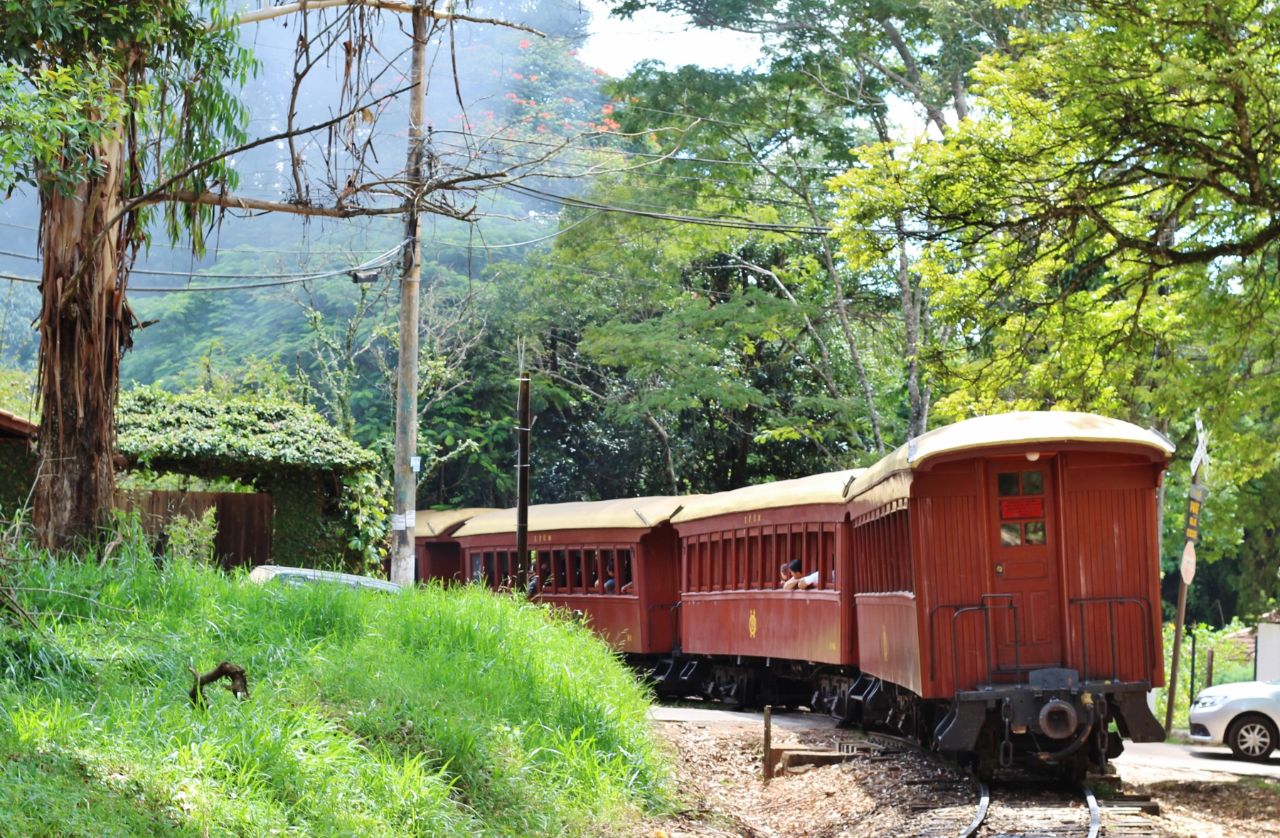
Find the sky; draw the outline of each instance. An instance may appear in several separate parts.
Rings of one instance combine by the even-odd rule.
[[[685,64],[695,64],[710,68],[743,69],[758,60],[761,54],[759,37],[739,33],[710,31],[693,28],[686,19],[649,10],[639,13],[631,21],[609,17],[609,4],[598,0],[580,0],[591,14],[590,36],[578,56],[587,65],[599,68],[616,77],[625,75],[634,64],[643,59],[658,59],[673,68]]]

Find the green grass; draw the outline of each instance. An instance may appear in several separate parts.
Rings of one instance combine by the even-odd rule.
[[[175,559],[160,566],[135,548],[105,563],[49,560],[31,553],[8,566],[25,605],[38,614],[40,630],[0,629],[0,825],[23,835],[597,835],[623,829],[639,813],[665,807],[669,788],[665,765],[649,739],[646,696],[610,651],[585,629],[538,606],[474,589],[427,588],[390,596],[329,586],[256,585]],[[226,690],[212,688],[207,710],[190,706],[188,665],[205,671],[224,659],[246,666],[251,698],[240,703]]]

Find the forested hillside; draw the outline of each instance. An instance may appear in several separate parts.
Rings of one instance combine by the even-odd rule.
[[[424,248],[420,506],[501,506],[514,502],[513,383],[521,364],[534,373],[533,498],[541,502],[716,490],[871,462],[924,429],[971,415],[1010,409],[1083,408],[1159,428],[1180,446],[1166,489],[1166,567],[1175,568],[1197,408],[1211,433],[1210,492],[1191,614],[1214,622],[1273,608],[1280,590],[1272,489],[1280,485],[1276,378],[1278,193],[1274,56],[1280,13],[1254,4],[1166,0],[1075,4],[924,0],[805,0],[783,6],[758,0],[624,0],[616,12],[686,11],[696,26],[758,34],[764,57],[750,70],[642,64],[624,78],[609,78],[576,57],[587,26],[582,12],[548,1],[477,3],[474,13],[521,20],[551,37],[497,28],[459,28],[453,54],[436,58],[459,67],[457,89],[440,74],[429,92],[433,150],[443,159],[473,150],[528,166],[524,177],[479,196],[473,222],[438,219]],[[123,363],[122,382],[269,394],[308,402],[362,443],[384,452],[390,444],[400,222],[376,217],[344,221],[228,211],[209,231],[205,258],[157,238],[129,285],[141,329]],[[255,133],[275,130],[286,118],[297,31],[263,24],[247,43],[263,66],[242,91]],[[40,305],[33,287],[13,281],[0,291],[0,394],[20,410],[35,358],[30,324]],[[34,200],[18,192],[0,210],[0,274],[32,277]],[[290,148],[275,142],[236,159],[248,194],[288,191]],[[399,155],[400,104],[379,115],[388,155]],[[303,96],[298,121],[325,118],[329,104]],[[357,285],[349,272],[369,263],[376,275]],[[309,148],[306,165],[322,170],[323,148]]]

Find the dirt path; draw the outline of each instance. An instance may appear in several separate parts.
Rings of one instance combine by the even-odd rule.
[[[761,727],[749,718],[699,717],[695,720],[654,721],[655,729],[674,751],[685,809],[676,816],[640,823],[636,835],[648,838],[702,838],[736,836],[751,838],[861,838],[865,836],[928,836],[956,834],[949,824],[966,822],[972,814],[971,793],[946,781],[954,775],[913,753],[865,753],[848,762],[780,776],[765,784],[761,778]],[[1280,782],[1262,778],[1238,778],[1223,774],[1215,781],[1191,781],[1145,769],[1135,783],[1124,783],[1121,791],[1152,794],[1161,804],[1161,815],[1148,817],[1152,835],[1173,838],[1280,837]],[[854,732],[832,729],[822,720],[813,728],[794,718],[774,729],[775,746],[796,745],[835,747],[839,741],[860,739]]]

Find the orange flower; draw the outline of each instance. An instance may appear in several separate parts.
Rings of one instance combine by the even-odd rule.
[[[528,39],[521,39],[518,44],[520,49],[528,49],[531,45],[531,41]]]
[[[606,115],[611,115],[614,111],[614,105],[610,103],[602,106],[601,112]]]

